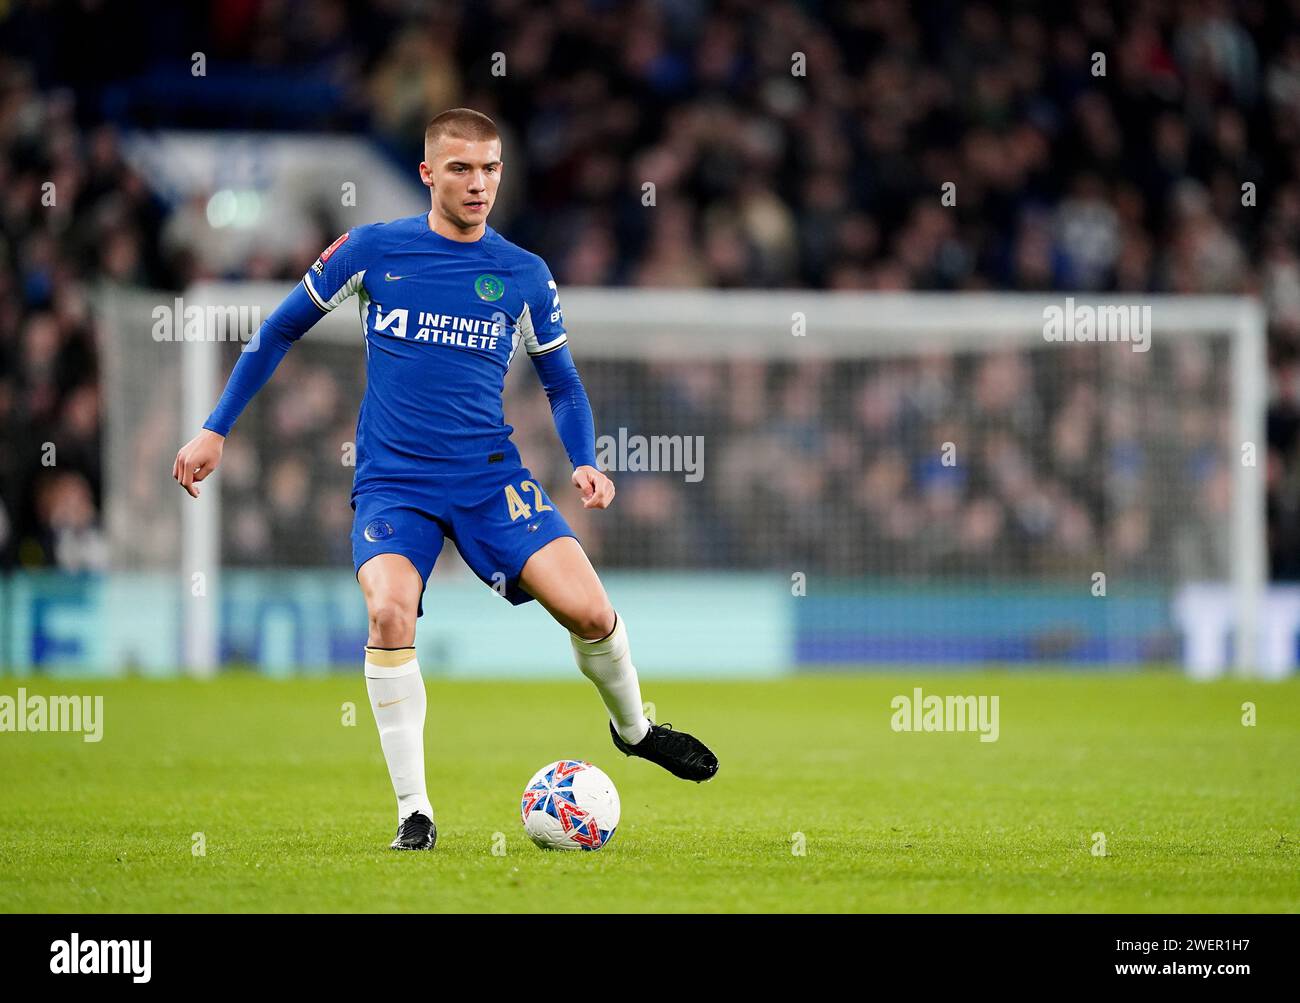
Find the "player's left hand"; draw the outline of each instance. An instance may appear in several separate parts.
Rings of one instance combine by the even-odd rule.
[[[582,492],[584,508],[592,508],[603,509],[608,507],[615,495],[615,487],[613,481],[603,473],[590,465],[576,467],[572,476],[572,483]]]

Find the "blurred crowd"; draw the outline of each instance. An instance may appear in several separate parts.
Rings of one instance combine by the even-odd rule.
[[[88,298],[101,282],[175,290],[206,274],[202,258],[163,239],[171,209],[123,162],[118,141],[123,125],[365,130],[404,163],[419,161],[421,129],[432,111],[465,103],[502,124],[517,192],[492,224],[545,257],[562,285],[1255,293],[1267,304],[1271,384],[1266,464],[1273,576],[1300,577],[1300,3],[1295,0],[1082,3],[706,2],[699,0],[438,3],[244,0],[179,6],[44,2],[0,9],[0,563],[84,567],[103,560],[98,346]],[[1156,347],[1149,353],[1107,352],[1120,370],[1099,381],[1097,356],[1065,349],[843,367],[586,364],[575,346],[601,430],[712,434],[702,485],[666,476],[625,476],[613,527],[641,526],[648,536],[576,525],[607,562],[738,566],[784,562],[810,551],[840,569],[959,570],[995,554],[1015,567],[1064,568],[1101,548],[1138,566],[1171,559],[1201,569],[1227,541],[1185,536],[1185,521],[1150,507],[1150,486],[1187,485],[1182,510],[1222,513],[1228,487],[1224,367],[1206,347]],[[293,428],[270,426],[257,480],[232,439],[231,489],[261,496],[267,512],[239,529],[232,556],[253,560],[278,544],[274,512],[317,497],[315,448]],[[512,384],[509,405],[526,459],[561,485],[566,478],[542,395]],[[191,51],[249,80],[217,105],[184,103]],[[317,366],[322,427],[343,432],[351,415],[353,389]],[[296,280],[318,250],[257,262],[245,274]],[[320,541],[346,524],[345,502],[319,502]],[[947,467],[935,449],[948,440],[972,454]],[[293,408],[270,399],[264,416],[290,423]]]
[[[827,362],[591,360],[583,366],[586,384],[616,463],[618,434],[702,437],[702,478],[681,469],[635,473],[616,466],[617,502],[609,512],[586,512],[569,484],[569,466],[553,432],[547,403],[530,372],[517,373],[507,386],[506,411],[522,454],[593,557],[608,566],[647,568],[782,568],[841,573],[963,577],[1122,574],[1124,580],[1213,577],[1226,571],[1232,447],[1225,437],[1229,414],[1226,342],[1182,341],[1140,353],[1075,346]],[[351,441],[355,402],[364,388],[353,346],[331,343],[295,349],[226,447],[223,463],[224,549],[228,562],[249,566],[339,565],[349,559],[351,469],[340,463],[340,446]]]

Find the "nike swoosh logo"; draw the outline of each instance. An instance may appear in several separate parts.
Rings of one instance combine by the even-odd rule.
[[[376,706],[380,708],[385,708],[401,702],[408,697],[403,697],[395,700],[387,701],[379,701]]]
[[[390,273],[386,271],[385,278],[386,281],[395,281],[403,279],[408,276],[394,276]]]

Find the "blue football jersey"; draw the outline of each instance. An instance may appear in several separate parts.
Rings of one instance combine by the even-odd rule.
[[[354,494],[371,487],[418,486],[421,476],[443,476],[456,462],[503,450],[513,429],[504,420],[502,397],[506,372],[520,344],[534,358],[556,351],[567,342],[556,284],[542,258],[508,241],[488,226],[476,242],[457,242],[433,232],[423,214],[385,223],[357,226],[329,246],[303,277],[303,286],[319,310],[329,312],[355,294],[366,348],[367,387],[358,418]]]

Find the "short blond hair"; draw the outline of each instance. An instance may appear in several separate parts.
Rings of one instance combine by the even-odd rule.
[[[425,157],[427,161],[431,152],[444,135],[473,142],[500,139],[500,134],[494,123],[488,116],[469,108],[455,108],[443,112],[433,118],[426,127],[424,141]]]

